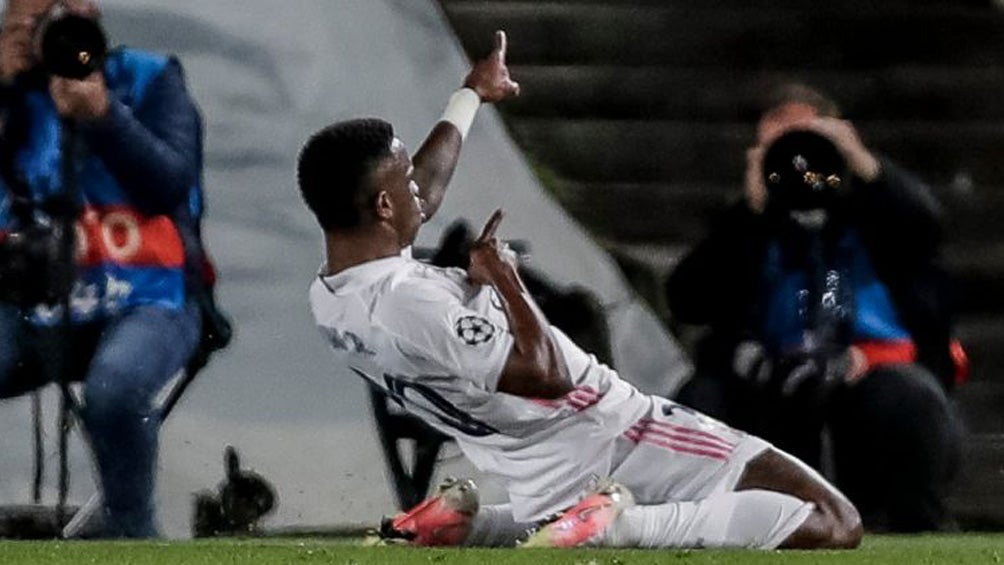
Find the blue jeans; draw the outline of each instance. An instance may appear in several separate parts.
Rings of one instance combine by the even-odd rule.
[[[179,312],[153,306],[136,307],[106,321],[75,326],[69,342],[64,341],[56,329],[36,327],[26,321],[22,310],[0,303],[0,399],[17,396],[57,380],[57,368],[51,366],[55,348],[62,347],[67,355],[65,365],[69,380],[83,381],[84,406],[82,414],[99,471],[104,504],[104,535],[108,537],[151,537],[157,535],[153,495],[158,452],[159,412],[153,401],[173,375],[184,366],[195,350],[200,336],[201,319],[197,306],[191,302]]]

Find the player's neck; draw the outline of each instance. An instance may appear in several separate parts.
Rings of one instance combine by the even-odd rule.
[[[400,255],[402,250],[395,234],[380,230],[362,230],[347,232],[330,232],[325,234],[327,260],[324,274],[331,275],[361,264],[388,257]]]

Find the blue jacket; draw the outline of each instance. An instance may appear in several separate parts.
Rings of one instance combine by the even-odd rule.
[[[178,310],[186,300],[186,293],[200,283],[204,259],[200,234],[203,199],[201,184],[202,156],[202,126],[197,107],[187,91],[179,62],[175,59],[138,50],[122,48],[110,52],[103,72],[111,99],[108,115],[100,121],[81,124],[76,174],[84,209],[77,223],[77,250],[78,276],[72,299],[74,321],[101,320],[136,305],[153,305]],[[7,97],[4,109],[8,142],[14,136],[15,166],[29,185],[34,202],[41,203],[61,190],[60,120],[48,91],[25,89]],[[9,206],[9,190],[0,190],[0,230],[14,228]],[[56,318],[53,310],[41,307],[36,310],[36,321],[45,322]]]

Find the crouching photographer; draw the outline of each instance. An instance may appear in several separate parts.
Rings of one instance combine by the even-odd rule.
[[[146,537],[156,535],[153,497],[160,419],[154,399],[180,368],[198,368],[211,350],[225,344],[230,328],[212,302],[213,271],[201,244],[200,225],[203,205],[201,117],[185,85],[180,64],[175,58],[127,48],[107,51],[96,5],[90,0],[7,0],[0,36],[0,321],[0,399],[19,395],[51,382],[83,381],[82,415],[96,459],[103,498],[103,535],[109,537]]]
[[[675,321],[707,328],[695,349],[696,376],[681,390],[680,401],[763,436],[818,468],[823,460],[823,429],[828,430],[836,484],[860,509],[867,528],[906,531],[939,529],[951,525],[944,506],[945,489],[956,468],[961,432],[948,396],[965,371],[960,347],[951,340],[951,302],[947,277],[937,264],[941,210],[930,189],[912,175],[869,151],[829,98],[805,86],[787,84],[773,93],[758,124],[756,142],[747,154],[744,197],[676,267],[666,286],[668,302]]]

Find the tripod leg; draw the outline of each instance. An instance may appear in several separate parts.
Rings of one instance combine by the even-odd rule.
[[[59,423],[59,474],[58,495],[56,513],[58,527],[62,527],[67,522],[66,508],[69,486],[69,473],[68,450],[69,434],[73,416],[71,413],[74,409],[74,402],[67,382],[61,380],[60,384],[61,394],[61,401]]]
[[[89,525],[92,517],[101,510],[102,499],[100,491],[93,493],[84,505],[80,507],[70,520],[65,525],[61,531],[61,538],[68,539],[78,537],[81,532]]]
[[[41,390],[35,390],[32,394],[33,439],[34,449],[34,468],[32,490],[32,500],[34,504],[40,504],[42,495],[42,486],[45,464],[44,455],[42,415]]]

